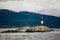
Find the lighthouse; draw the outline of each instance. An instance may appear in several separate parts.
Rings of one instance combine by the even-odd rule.
[[[41,26],[45,25],[44,24],[43,16],[41,16]]]

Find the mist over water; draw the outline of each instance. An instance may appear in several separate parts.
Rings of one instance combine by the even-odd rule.
[[[39,32],[37,33],[4,33],[0,34],[0,40],[60,40],[60,30],[59,32],[55,31],[57,32],[47,32],[43,33],[45,32],[41,33]]]

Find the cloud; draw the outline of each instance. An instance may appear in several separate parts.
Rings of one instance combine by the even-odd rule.
[[[8,1],[6,0],[0,0],[1,1]]]
[[[1,1],[10,1],[8,0],[0,0]]]
[[[23,1],[21,0],[0,0],[1,2],[12,1]]]
[[[1,2],[0,3],[1,7],[0,5],[0,9],[9,9],[17,12],[22,11],[27,11],[36,12],[42,14],[51,15],[60,17],[60,0],[24,0],[20,1],[13,1]]]

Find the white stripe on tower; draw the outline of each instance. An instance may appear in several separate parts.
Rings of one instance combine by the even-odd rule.
[[[41,18],[41,25],[44,25],[43,16]]]

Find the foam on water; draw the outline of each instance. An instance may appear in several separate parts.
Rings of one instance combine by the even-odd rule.
[[[0,33],[0,40],[60,40],[60,32],[54,31],[56,32],[51,31],[53,32],[44,32],[40,33],[42,32],[29,33]]]

